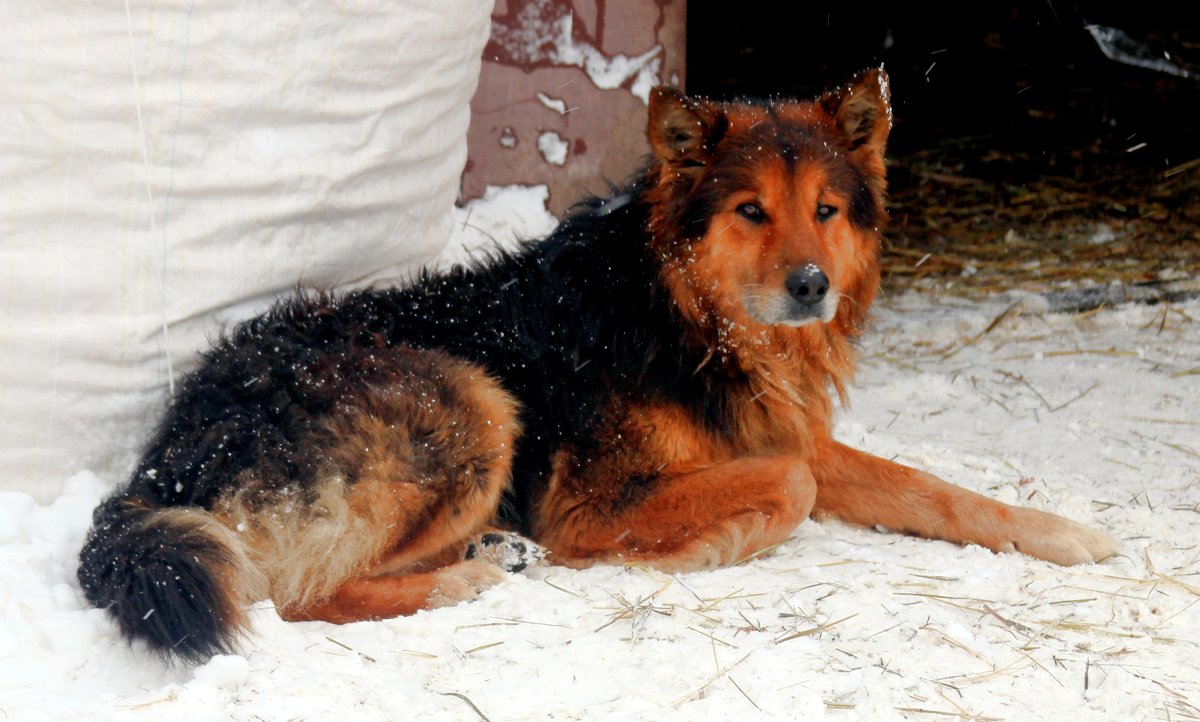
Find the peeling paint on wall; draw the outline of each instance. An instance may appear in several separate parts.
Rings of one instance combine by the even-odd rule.
[[[492,16],[491,38],[485,50],[480,85],[473,102],[468,162],[462,185],[462,201],[481,196],[489,186],[546,184],[550,188],[549,208],[559,214],[587,194],[605,192],[608,182],[620,182],[636,170],[648,151],[644,138],[645,108],[650,89],[663,82],[683,86],[686,0],[498,0]]]

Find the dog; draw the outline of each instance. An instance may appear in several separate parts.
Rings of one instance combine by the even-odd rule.
[[[442,275],[424,274],[408,287],[290,298],[222,338],[183,381],[128,484],[98,507],[80,559],[79,580],[91,604],[108,610],[124,634],[167,656],[196,661],[233,648],[246,623],[247,604],[270,597],[284,619],[344,622],[392,617],[466,600],[544,555],[564,566],[636,562],[675,572],[731,564],[785,540],[810,515],[1026,555],[1064,565],[1100,561],[1118,550],[1112,537],[1048,513],[1005,505],[921,472],[847,447],[831,438],[832,392],[844,397],[853,369],[853,348],[880,283],[886,143],[892,122],[888,78],[881,67],[811,101],[711,103],[660,86],[649,97],[649,162],[626,187],[580,205],[549,238]]]

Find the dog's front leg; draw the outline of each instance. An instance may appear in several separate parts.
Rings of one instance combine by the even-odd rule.
[[[640,488],[632,492],[626,482],[601,490],[584,482],[555,479],[537,509],[534,522],[534,539],[549,550],[552,561],[571,566],[585,566],[597,562],[643,562],[665,571],[685,571],[731,564],[784,540],[810,513],[816,492],[814,478],[803,458],[788,456],[739,458],[698,468],[665,468],[653,480],[636,482]]]
[[[856,450],[831,440],[825,440],[819,446],[812,466],[818,489],[813,516],[830,516],[864,526],[882,526],[890,530],[961,543],[976,543],[998,552],[1018,552],[1060,564],[1074,564],[1099,561],[1112,555],[1118,550],[1117,542],[1109,535],[1049,513],[1007,505],[945,482],[932,475]]]

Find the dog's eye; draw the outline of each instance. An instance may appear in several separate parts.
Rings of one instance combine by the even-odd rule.
[[[821,221],[826,221],[835,216],[839,212],[837,207],[826,204],[818,204],[817,213],[818,219]]]
[[[737,206],[736,211],[744,218],[756,224],[761,223],[765,220],[765,213],[758,204],[748,202]]]

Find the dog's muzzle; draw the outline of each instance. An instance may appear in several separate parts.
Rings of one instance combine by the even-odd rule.
[[[833,290],[826,274],[814,264],[808,264],[791,272],[784,282],[786,293],[779,292],[766,296],[746,297],[745,306],[754,320],[767,325],[779,325],[800,326],[819,321],[827,323],[833,319],[837,311],[839,295]]]

